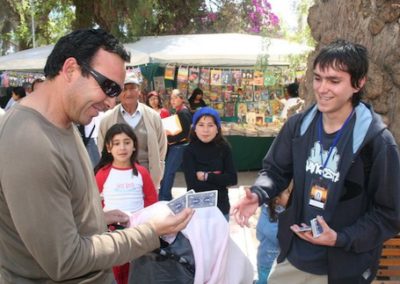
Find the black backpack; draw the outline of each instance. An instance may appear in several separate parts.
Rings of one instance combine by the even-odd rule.
[[[134,260],[130,264],[128,284],[140,284],[144,283],[149,284],[194,284],[195,267],[195,263],[193,251],[189,241],[183,234],[179,232],[175,240],[172,244],[169,244],[160,239],[161,243],[161,247],[139,258]]]

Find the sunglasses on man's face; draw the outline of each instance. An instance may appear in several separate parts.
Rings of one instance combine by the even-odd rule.
[[[89,66],[90,65],[85,64],[80,65],[87,71],[89,72],[99,85],[105,94],[109,97],[116,97],[120,94],[122,90],[119,84],[118,84],[114,81],[106,77],[100,73],[93,69]]]

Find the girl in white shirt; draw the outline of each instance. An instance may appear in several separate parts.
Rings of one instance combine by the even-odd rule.
[[[150,175],[146,168],[138,164],[137,159],[138,140],[133,130],[128,124],[120,123],[112,126],[107,132],[105,136],[105,141],[100,160],[95,168],[96,180],[99,190],[103,198],[104,211],[118,209],[125,212],[129,215],[158,201],[157,193]],[[118,284],[127,283],[129,272],[129,262],[127,264],[112,268]],[[115,229],[118,224],[109,229]]]

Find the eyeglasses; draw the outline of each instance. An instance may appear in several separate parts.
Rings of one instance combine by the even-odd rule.
[[[116,97],[120,94],[122,90],[119,84],[118,84],[114,81],[106,77],[100,73],[93,69],[88,65],[86,64],[82,64],[81,66],[92,75],[92,76],[97,82],[105,94],[109,97]]]

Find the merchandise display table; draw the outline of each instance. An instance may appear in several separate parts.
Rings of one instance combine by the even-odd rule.
[[[224,137],[228,140],[232,148],[233,156],[234,163],[238,171],[244,171],[257,170],[261,169],[262,165],[262,161],[269,149],[275,137],[254,137],[234,135],[228,135]]]

